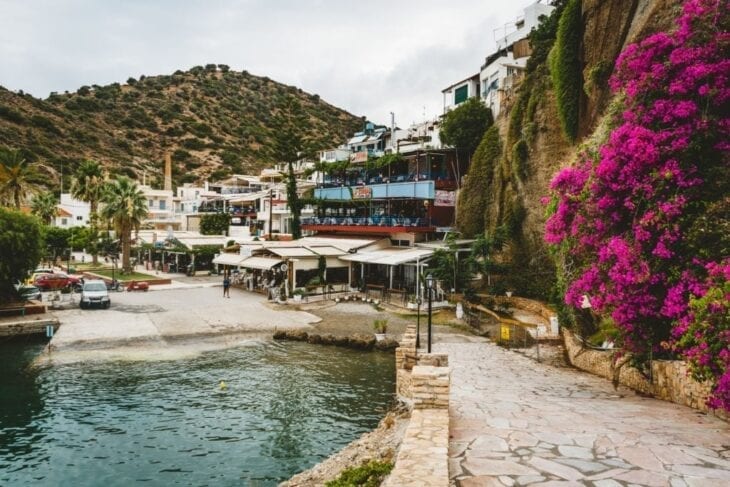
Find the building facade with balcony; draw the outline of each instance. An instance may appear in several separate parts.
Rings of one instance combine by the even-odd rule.
[[[451,85],[442,90],[444,110],[444,114],[453,109],[470,98],[479,97],[480,91],[479,75],[478,73]]]
[[[505,24],[496,38],[496,51],[487,56],[478,76],[480,85],[481,98],[490,109],[495,117],[506,111],[515,95],[517,87],[522,80],[527,60],[531,54],[531,49],[528,39],[531,30],[539,25],[541,17],[550,15],[554,7],[545,3],[537,2],[526,7],[523,11],[523,15],[519,17],[513,22]]]
[[[344,170],[328,173],[314,190],[314,198],[320,201],[313,217],[303,219],[301,228],[314,232],[358,236],[386,236],[399,245],[413,245],[417,242],[428,239],[430,234],[447,231],[453,226],[457,184],[459,176],[456,154],[453,149],[417,149],[391,157],[382,165],[376,161],[352,162]]]
[[[141,223],[145,226],[160,230],[178,230],[181,226],[182,222],[175,210],[174,195],[172,190],[160,189],[155,189],[147,185],[140,185],[139,188],[143,194],[147,203],[148,217]]]

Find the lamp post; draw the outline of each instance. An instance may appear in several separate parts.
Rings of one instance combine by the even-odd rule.
[[[416,346],[417,351],[420,347],[420,308],[422,301],[420,296],[417,296],[416,300],[417,308],[417,324],[416,345]]]
[[[426,288],[428,292],[428,326],[427,347],[427,351],[430,355],[432,347],[432,297],[433,283],[434,279],[432,274],[428,274],[426,278]]]

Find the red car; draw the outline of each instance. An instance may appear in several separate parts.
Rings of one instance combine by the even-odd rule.
[[[82,282],[79,277],[66,274],[62,272],[41,274],[36,277],[33,284],[43,291],[63,289],[70,286],[76,290],[80,290],[82,286]]]

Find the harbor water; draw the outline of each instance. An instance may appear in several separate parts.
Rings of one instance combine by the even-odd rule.
[[[237,347],[178,360],[91,362],[37,368],[28,366],[44,347],[43,341],[15,341],[0,343],[0,485],[111,486],[139,483],[147,485],[223,485],[272,486],[302,470],[309,468],[377,425],[394,398],[394,360],[391,354],[355,351],[300,343],[247,340]]]

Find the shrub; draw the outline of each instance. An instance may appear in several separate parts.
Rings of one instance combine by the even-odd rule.
[[[201,217],[200,226],[200,233],[204,235],[221,235],[227,233],[230,222],[230,215],[223,213],[216,213],[214,214],[205,214]]]
[[[465,182],[460,195],[457,211],[457,224],[460,231],[469,238],[483,232],[485,228],[485,218],[488,202],[488,192],[490,191],[496,165],[502,151],[502,146],[497,125],[491,127],[484,135],[474,155],[471,166],[466,176]]]
[[[582,36],[582,21],[581,0],[568,0],[559,21],[554,50],[549,64],[558,106],[558,115],[563,133],[570,142],[574,142],[578,136],[580,99],[582,95],[582,70],[580,58],[580,48]]]
[[[379,486],[386,476],[390,473],[393,468],[393,464],[389,462],[381,462],[373,460],[361,466],[345,469],[335,480],[329,481],[324,485],[327,487],[351,487],[356,486],[371,487],[375,487]]]
[[[10,107],[4,106],[0,106],[0,117],[17,124],[24,124],[26,121],[25,117],[19,112]]]

